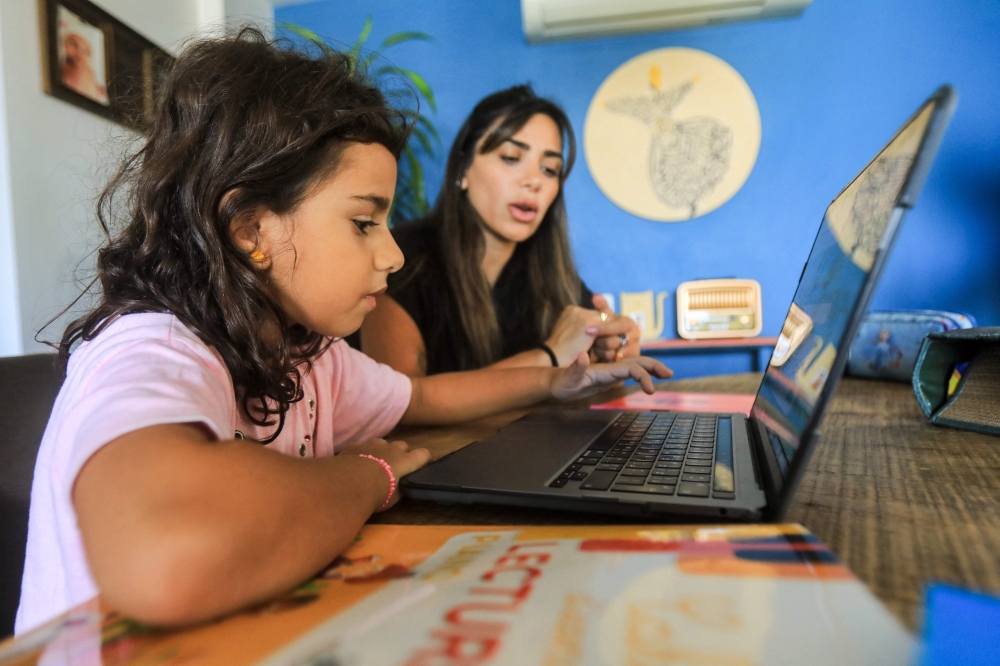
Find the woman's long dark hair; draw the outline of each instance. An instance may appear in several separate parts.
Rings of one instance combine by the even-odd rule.
[[[232,239],[229,228],[236,217],[264,208],[282,216],[294,210],[315,183],[332,173],[348,141],[383,145],[398,159],[410,132],[402,116],[388,107],[382,94],[352,67],[347,55],[333,53],[310,55],[268,40],[255,30],[244,29],[236,37],[195,42],[182,51],[165,83],[157,113],[142,146],[126,159],[98,199],[97,217],[109,241],[97,254],[97,278],[102,290],[99,305],[67,327],[58,349],[65,363],[77,341],[93,339],[119,316],[141,312],[170,312],[222,355],[245,413],[258,426],[278,425],[269,442],[280,432],[288,406],[302,398],[300,367],[327,347],[331,340],[289,322],[269,289],[267,276]]]
[[[535,320],[527,323],[545,339],[566,305],[577,304],[581,291],[581,283],[574,264],[568,237],[568,226],[562,186],[575,161],[575,140],[568,117],[555,103],[537,96],[529,85],[521,85],[491,94],[478,103],[459,131],[450,151],[442,189],[428,220],[438,226],[438,235],[450,289],[455,299],[476,368],[495,362],[501,352],[500,332],[489,283],[482,269],[485,244],[481,219],[460,183],[476,155],[492,152],[514,135],[535,115],[542,114],[551,118],[559,129],[565,154],[558,193],[535,233],[517,249],[523,253],[527,270],[527,280],[522,293],[531,302],[525,310],[533,314]]]

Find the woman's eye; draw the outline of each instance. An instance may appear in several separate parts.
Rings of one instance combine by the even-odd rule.
[[[362,234],[367,235],[367,229],[371,227],[377,226],[377,223],[371,220],[354,219],[353,221],[355,225]]]
[[[511,164],[517,163],[519,160],[519,156],[505,155],[500,155],[501,159],[506,163]]]
[[[541,170],[543,174],[549,177],[558,177],[560,174],[559,170],[551,167],[543,166]]]

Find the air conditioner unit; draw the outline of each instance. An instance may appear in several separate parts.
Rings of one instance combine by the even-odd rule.
[[[604,36],[692,27],[720,23],[799,15],[813,0],[521,0],[523,28],[528,42],[535,43],[563,39]]]

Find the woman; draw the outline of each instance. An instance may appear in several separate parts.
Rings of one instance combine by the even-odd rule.
[[[613,314],[602,297],[594,295],[579,279],[570,251],[562,186],[574,162],[575,144],[569,120],[557,105],[536,95],[529,86],[517,86],[483,98],[461,128],[449,154],[444,184],[433,211],[425,218],[393,230],[407,263],[389,279],[388,295],[366,319],[361,330],[361,347],[367,354],[412,377],[485,367],[566,366],[582,351],[590,351],[594,360],[611,361],[639,354],[639,329],[631,319]]]

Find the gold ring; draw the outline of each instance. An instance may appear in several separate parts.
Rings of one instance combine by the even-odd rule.
[[[608,320],[608,316],[607,312],[601,311],[600,314],[600,318],[602,322],[606,322]]]

